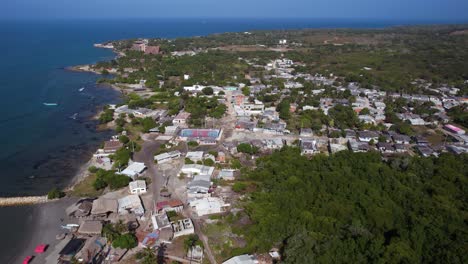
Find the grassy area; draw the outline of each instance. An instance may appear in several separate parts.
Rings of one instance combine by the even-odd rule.
[[[98,191],[94,189],[93,184],[97,176],[94,174],[90,174],[90,175],[77,184],[75,186],[73,189],[70,194],[73,196],[82,197],[94,197],[98,196],[102,194],[102,190]]]

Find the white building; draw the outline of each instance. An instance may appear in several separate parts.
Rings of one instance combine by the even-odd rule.
[[[222,263],[223,264],[257,264],[259,263],[254,256],[245,254],[245,255],[236,256]]]
[[[143,180],[136,180],[138,181],[133,181],[129,183],[129,190],[131,194],[142,194],[147,192],[146,182]]]
[[[200,161],[204,160],[203,159],[203,156],[204,152],[202,151],[189,151],[188,153],[187,151],[186,158],[187,158],[195,162]]]
[[[133,213],[138,216],[142,216],[144,213],[144,209],[140,199],[138,195],[134,194],[126,196],[120,199],[118,199],[118,213],[122,215]]]
[[[186,125],[190,116],[190,113],[185,112],[181,112],[172,120],[173,125],[182,125],[182,126]]]
[[[124,170],[119,173],[127,176],[133,179],[134,179],[143,173],[146,168],[146,167],[144,163],[137,162],[133,162]]]
[[[203,89],[207,87],[206,86],[200,85],[195,85],[191,86],[186,86],[183,88],[185,91],[194,92],[199,92],[203,90]]]
[[[193,224],[191,219],[190,218],[186,218],[188,219],[179,220],[176,222],[172,222],[171,224],[173,232],[173,236],[174,238],[186,235],[194,234],[195,233]]]
[[[179,151],[172,151],[170,152],[164,153],[154,156],[154,160],[159,164],[165,163],[181,157],[181,152]]]
[[[181,168],[181,172],[188,175],[190,177],[192,177],[194,175],[207,175],[211,177],[213,173],[215,168],[214,167],[206,166],[198,164],[186,164]]]
[[[215,214],[224,212],[226,208],[230,205],[229,204],[225,204],[224,201],[219,198],[215,197],[206,197],[208,198],[198,199],[190,202],[189,205],[194,212],[199,216],[202,216],[211,214]]]

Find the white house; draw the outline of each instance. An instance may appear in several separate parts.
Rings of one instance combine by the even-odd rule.
[[[183,88],[185,91],[194,92],[199,92],[203,90],[203,89],[207,87],[206,86],[200,85],[195,85],[191,86],[186,86]]]
[[[146,182],[143,180],[137,180],[129,183],[129,190],[131,194],[142,194],[147,192]]]
[[[172,120],[173,125],[186,125],[188,120],[190,116],[190,113],[185,112],[181,112]]]
[[[122,174],[134,179],[144,172],[143,171],[147,168],[146,167],[144,163],[137,162],[133,162],[124,170],[119,173]]]
[[[214,167],[206,166],[198,164],[186,164],[181,168],[181,172],[190,176],[190,177],[193,175],[207,175],[211,177],[213,173],[215,168]]]
[[[186,218],[188,219],[179,220],[176,222],[172,222],[171,224],[173,232],[173,236],[174,238],[195,233],[194,227],[191,219],[190,218]]]
[[[202,151],[189,151],[188,153],[187,151],[186,158],[187,158],[195,162],[203,160],[203,156],[204,152]]]
[[[164,153],[154,156],[154,160],[159,164],[165,163],[181,157],[181,152],[179,151],[172,151],[170,152]]]
[[[215,214],[224,212],[226,208],[230,205],[229,204],[225,204],[220,198],[214,197],[206,197],[208,198],[198,199],[190,202],[189,205],[192,209],[198,216],[202,216],[211,214]]]

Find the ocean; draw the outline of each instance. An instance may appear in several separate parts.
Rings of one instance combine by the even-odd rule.
[[[140,20],[57,20],[27,21],[0,21],[0,89],[2,101],[0,107],[0,196],[12,196],[44,194],[53,187],[63,187],[67,185],[80,166],[87,161],[100,143],[111,135],[111,131],[96,132],[96,122],[90,119],[102,105],[121,102],[120,94],[109,87],[96,85],[96,80],[100,77],[93,74],[73,72],[64,69],[69,66],[113,59],[114,55],[110,50],[93,48],[93,43],[119,39],[146,37],[163,37],[168,38],[204,35],[215,33],[269,29],[326,28],[380,28],[396,25],[420,23],[430,23],[434,21],[390,21],[291,19],[144,19]],[[4,239],[0,240],[0,263],[10,263],[16,252],[32,230],[26,227],[34,224],[32,217],[33,206],[12,208],[0,208],[0,231]],[[42,103],[57,103],[57,106],[46,106]],[[69,118],[76,113],[77,119]],[[82,87],[86,88],[81,92],[77,91]],[[10,228],[13,220],[15,228]]]

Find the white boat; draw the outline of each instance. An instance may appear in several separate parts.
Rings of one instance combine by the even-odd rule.
[[[77,224],[69,224],[65,225],[61,225],[62,230],[63,229],[66,229],[71,230],[73,228],[77,228],[80,226]]]
[[[79,89],[79,92],[81,92],[86,88],[84,87],[83,87]]]
[[[76,120],[78,115],[78,113],[74,113],[71,117],[70,115],[70,118]]]
[[[43,103],[43,105],[48,106],[58,106],[58,103],[45,103],[47,102]]]

